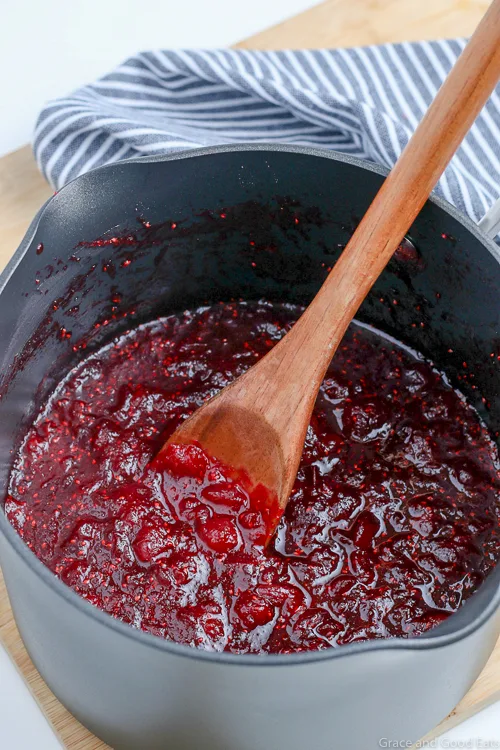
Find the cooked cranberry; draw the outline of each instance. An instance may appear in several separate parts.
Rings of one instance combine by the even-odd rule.
[[[236,548],[239,544],[239,536],[235,521],[232,517],[228,516],[217,515],[208,519],[204,522],[198,522],[196,526],[196,530],[199,537],[209,548],[219,553],[227,553]]]
[[[174,476],[179,477],[194,477],[200,479],[204,477],[208,464],[206,456],[202,449],[195,445],[187,445],[169,444],[159,458],[158,466],[162,466]]]
[[[258,626],[266,624],[272,620],[275,614],[275,607],[270,602],[265,600],[248,589],[238,597],[234,605],[234,609],[245,628],[252,629]]]
[[[202,496],[206,501],[217,506],[225,506],[229,508],[238,509],[247,502],[248,496],[236,482],[218,482],[205,487],[202,491]]]

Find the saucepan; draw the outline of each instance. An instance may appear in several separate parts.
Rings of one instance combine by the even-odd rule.
[[[217,300],[244,298],[306,303],[312,298],[384,179],[384,169],[331,152],[296,147],[256,145],[211,148],[114,164],[81,176],[54,195],[40,211],[0,280],[0,497],[5,497],[10,466],[25,429],[56,383],[81,357],[130,327],[156,316]],[[418,638],[379,640],[301,654],[257,656],[207,652],[168,642],[113,619],[77,596],[38,561],[0,512],[0,559],[17,625],[34,664],[57,697],[84,725],[114,748],[192,750],[372,750],[390,741],[414,742],[440,722],[463,697],[484,666],[500,632],[500,565],[460,610],[435,629]],[[429,200],[409,232],[411,251],[394,257],[363,305],[358,316],[428,356],[471,401],[495,437],[500,430],[500,253],[487,234],[441,199]],[[259,257],[255,264],[249,234],[258,239]],[[121,300],[117,313],[110,299]]]

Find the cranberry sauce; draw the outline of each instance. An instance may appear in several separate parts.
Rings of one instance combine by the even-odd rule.
[[[368,639],[419,635],[448,617],[479,585],[500,554],[500,485],[497,452],[475,412],[431,365],[382,334],[353,323],[331,365],[317,401],[294,490],[278,530],[267,549],[263,545],[270,518],[264,499],[240,476],[210,458],[198,446],[174,446],[152,462],[163,441],[187,415],[258,360],[282,336],[301,312],[296,306],[241,302],[214,306],[169,317],[137,328],[79,364],[58,388],[28,433],[12,470],[6,516],[35,554],[63,581],[91,603],[132,626],[174,641],[206,649],[239,653],[285,653],[325,648]]]

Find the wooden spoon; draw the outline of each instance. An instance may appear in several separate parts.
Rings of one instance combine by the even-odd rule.
[[[495,0],[440,90],[406,148],[382,186],[344,251],[315,298],[287,335],[257,364],[201,407],[175,431],[167,443],[186,444],[197,442],[213,457],[236,469],[245,469],[254,485],[262,484],[276,495],[281,509],[285,507],[295,479],[313,407],[327,368],[350,322],[370,289],[398,246],[448,163],[500,78],[500,0]]]

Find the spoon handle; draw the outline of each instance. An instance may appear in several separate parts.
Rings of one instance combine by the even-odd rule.
[[[348,326],[368,292],[392,256],[500,78],[500,0],[494,0],[472,37],[439,91],[402,154],[383,184],[345,249],[314,300],[290,332],[263,361],[263,377],[267,369],[268,382],[283,383],[287,393],[287,408],[283,409],[283,400],[276,401],[275,426],[285,432],[293,430],[294,415],[312,410],[315,397],[314,385],[318,389],[329,364]],[[271,387],[263,398],[267,401],[267,411],[277,395]],[[302,358],[295,355],[302,350],[308,354]]]

